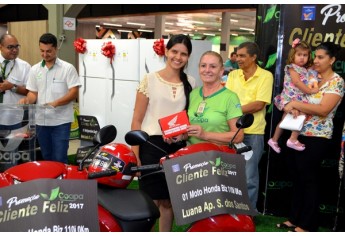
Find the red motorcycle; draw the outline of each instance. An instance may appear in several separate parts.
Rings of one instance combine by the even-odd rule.
[[[241,145],[240,149],[235,147],[238,145],[233,144],[233,141],[240,129],[247,128],[252,124],[254,119],[252,114],[245,114],[236,123],[238,130],[228,146],[221,146],[210,143],[200,143],[188,146],[179,150],[173,154],[162,157],[159,164],[156,164],[131,167],[132,171],[136,171],[155,170],[155,172],[147,174],[148,175],[160,173],[164,173],[164,171],[162,163],[167,160],[177,158],[186,155],[196,153],[202,151],[219,151],[232,154],[239,154],[249,152],[251,151],[251,147]],[[251,217],[247,215],[223,214],[205,218],[192,223],[187,230],[189,232],[255,232],[255,225]],[[127,132],[125,139],[129,145],[139,145],[147,142],[161,151],[166,152],[149,141],[149,135],[143,131],[139,130]],[[145,179],[145,175],[141,177]]]
[[[68,165],[62,163],[50,161],[38,161],[25,163],[11,168],[0,174],[0,187],[4,187],[36,179],[44,178],[61,179],[97,179],[98,183],[98,210],[100,231],[105,232],[129,232],[133,231],[142,232],[149,232],[154,225],[157,218],[159,218],[159,210],[153,202],[144,192],[137,190],[126,189],[133,179],[136,172],[146,169],[161,169],[163,161],[167,158],[176,158],[183,155],[197,152],[201,150],[218,150],[230,153],[240,153],[243,151],[249,151],[248,146],[236,151],[235,147],[230,143],[230,147],[213,145],[214,144],[202,144],[192,145],[186,148],[182,149],[171,155],[162,158],[160,163],[156,165],[144,166],[137,166],[137,162],[133,153],[126,144],[110,143],[116,138],[116,127],[109,125],[102,128],[95,136],[93,140],[94,146],[83,159],[78,166]],[[240,215],[223,214],[211,217],[192,223],[187,231],[192,232],[199,232],[216,231],[231,232],[244,231],[251,232],[255,231],[255,226],[250,216]],[[144,142],[148,142],[148,135],[142,131],[130,131],[126,136],[126,142],[131,145],[137,145]],[[238,120],[237,125],[239,129],[249,127],[253,121],[252,117],[244,116]],[[90,154],[99,148],[99,151],[92,157],[92,163],[86,167],[84,166],[85,160],[90,159]]]
[[[117,132],[114,126],[110,125],[102,128],[95,136],[93,140],[94,144],[93,149],[84,157],[79,166],[67,165],[59,162],[49,161],[39,161],[29,162],[12,167],[0,174],[0,187],[4,187],[32,180],[44,178],[59,179],[92,179],[97,178],[98,184],[98,211],[100,232],[130,232],[134,231],[141,232],[149,232],[154,225],[156,220],[160,215],[158,209],[152,200],[143,192],[139,190],[126,189],[134,177],[134,173],[129,169],[137,164],[135,156],[128,146],[123,144],[111,143],[115,138]],[[92,162],[88,167],[84,167],[84,161],[89,158],[91,153],[99,148],[101,147],[97,153],[93,158]]]

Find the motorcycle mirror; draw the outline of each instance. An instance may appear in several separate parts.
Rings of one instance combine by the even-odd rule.
[[[238,119],[236,123],[236,127],[240,129],[247,128],[251,126],[253,124],[254,118],[253,114],[248,114],[250,113],[242,115],[239,119]]]
[[[252,124],[254,120],[254,118],[253,114],[244,114],[237,120],[236,125],[236,126],[238,129],[233,137],[230,142],[229,145],[231,148],[234,148],[233,142],[235,138],[241,129],[250,127]]]
[[[148,141],[149,137],[149,136],[146,132],[139,130],[131,130],[133,131],[129,131],[125,136],[125,139],[126,143],[132,146],[133,146],[137,145],[142,144]]]
[[[93,139],[93,144],[96,145],[100,145],[102,146],[111,142],[116,138],[117,132],[117,131],[114,125],[107,125],[100,129],[95,135]]]
[[[149,136],[145,131],[139,130],[131,130],[133,131],[129,131],[125,136],[125,139],[126,143],[132,146],[134,146],[139,145],[144,143],[148,143],[164,153],[168,159],[168,153],[164,150],[153,143],[149,141]]]

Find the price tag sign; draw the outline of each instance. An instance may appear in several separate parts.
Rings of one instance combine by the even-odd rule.
[[[97,184],[96,180],[67,180],[45,179],[40,179],[6,187],[0,189],[0,232],[9,232],[13,231],[18,232],[92,232],[99,231],[97,191]]]
[[[218,151],[202,151],[197,153],[185,155],[174,159],[166,160],[163,164],[172,204],[176,223],[178,225],[188,224],[195,221],[212,216],[222,214],[233,214],[256,215],[256,213],[251,207],[247,191],[245,168],[245,160],[243,156],[238,154],[231,154]]]

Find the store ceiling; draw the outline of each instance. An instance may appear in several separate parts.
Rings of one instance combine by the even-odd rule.
[[[165,34],[177,34],[181,33],[199,35],[209,34],[220,35],[221,24],[222,20],[222,12],[208,12],[206,13],[194,13],[172,14],[165,14]],[[120,16],[108,17],[86,18],[78,18],[78,22],[99,25],[101,26],[108,23],[120,25],[122,26],[107,26],[105,27],[114,28],[120,30],[154,30],[155,22],[155,15],[145,15],[143,16]],[[230,24],[230,34],[246,35],[247,34],[254,34],[256,19],[256,13],[255,9],[242,9],[240,10],[232,10],[229,24]],[[139,26],[127,23],[139,23],[144,25]]]

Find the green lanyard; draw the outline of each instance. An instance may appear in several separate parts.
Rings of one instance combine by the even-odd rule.
[[[4,80],[6,80],[12,71],[15,65],[15,61],[14,59],[13,64],[10,70],[6,76],[6,68],[8,64],[10,61],[8,60],[4,60],[5,63],[4,66],[1,64],[1,71],[3,79]]]

